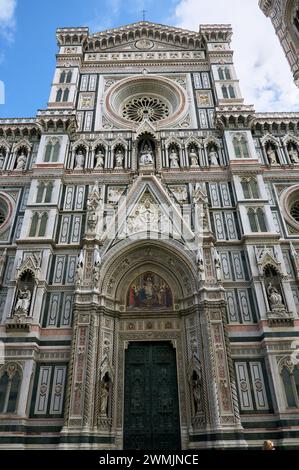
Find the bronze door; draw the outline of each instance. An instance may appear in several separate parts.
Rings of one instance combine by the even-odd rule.
[[[124,449],[155,450],[180,450],[180,428],[176,363],[176,351],[169,342],[135,342],[130,344],[126,351],[125,362],[124,418]]]

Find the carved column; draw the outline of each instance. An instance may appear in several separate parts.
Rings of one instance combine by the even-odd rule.
[[[238,401],[231,358],[230,348],[225,329],[225,301],[210,304],[204,301],[203,310],[201,316],[201,325],[202,339],[204,347],[206,374],[210,407],[210,419],[212,428],[223,430],[228,427],[233,427],[241,430]]]

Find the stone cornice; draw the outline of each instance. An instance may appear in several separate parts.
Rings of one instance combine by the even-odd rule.
[[[259,6],[263,12],[266,16],[270,16],[269,15],[273,6],[274,1],[272,0],[259,0]]]
[[[76,114],[73,110],[61,109],[48,109],[46,110],[39,110],[37,114],[37,120],[39,124],[43,131],[47,132],[50,128],[57,132],[61,126],[65,132],[75,132],[77,128]]]
[[[0,119],[0,137],[12,137],[10,136],[19,137],[26,137],[36,135],[40,135],[42,130],[36,118],[6,118],[4,119]]]
[[[230,43],[233,33],[232,28],[230,24],[207,24],[205,25],[200,25],[200,29],[199,30],[203,37],[207,42],[226,42]]]
[[[235,105],[219,105],[216,109],[216,119],[217,127],[224,129],[231,128],[249,128],[255,114],[254,106],[250,105],[237,104]]]
[[[84,27],[80,27],[78,28],[58,28],[56,32],[56,37],[58,46],[71,45],[82,45],[87,40],[89,32],[89,28]]]
[[[148,45],[144,44],[144,49],[151,49],[150,41],[159,41],[173,46],[176,48],[188,49],[192,48],[199,49],[204,48],[204,43],[203,38],[200,32],[191,31],[165,25],[158,24],[146,21],[139,22],[108,30],[96,33],[89,36],[85,50],[90,51],[106,50],[129,43],[136,41],[140,41],[140,50],[143,50],[142,42],[148,41]]]

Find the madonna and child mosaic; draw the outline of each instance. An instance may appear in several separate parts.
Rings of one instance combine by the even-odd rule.
[[[128,309],[132,310],[157,309],[171,308],[173,304],[172,294],[169,285],[159,276],[151,272],[147,272],[137,277],[131,285],[128,292],[127,305]]]

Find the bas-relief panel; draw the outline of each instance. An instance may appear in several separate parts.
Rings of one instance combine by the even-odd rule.
[[[151,272],[147,272],[137,277],[130,285],[127,295],[127,310],[131,311],[134,310],[146,310],[171,309],[173,305],[173,298],[171,290],[169,286],[161,277],[156,274]]]

